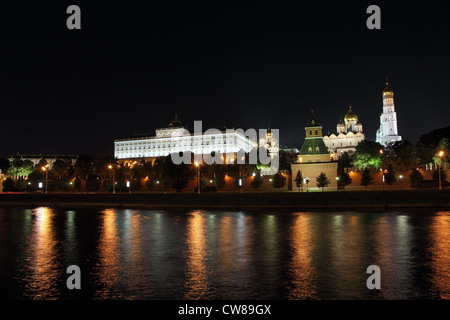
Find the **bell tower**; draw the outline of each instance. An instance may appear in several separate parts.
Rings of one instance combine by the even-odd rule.
[[[395,110],[394,97],[394,91],[390,88],[388,78],[386,78],[386,86],[382,93],[383,99],[383,112],[380,117],[380,127],[377,132],[377,137],[375,141],[385,146],[393,142],[401,141],[402,137],[398,135],[397,118],[397,114]]]

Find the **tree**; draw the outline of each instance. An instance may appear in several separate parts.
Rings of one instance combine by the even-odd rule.
[[[433,157],[433,162],[441,167],[447,163],[450,157],[449,153],[449,149],[450,141],[448,138],[444,138],[440,140],[440,141],[434,156]]]
[[[441,167],[439,170],[439,167],[437,170],[433,171],[433,180],[437,182],[439,181],[439,171],[440,169],[441,176],[441,181],[446,181],[447,177],[445,170]]]
[[[262,186],[263,182],[263,181],[262,177],[258,174],[256,174],[253,178],[253,180],[251,182],[251,187],[254,189],[258,189]]]
[[[14,182],[11,178],[7,178],[7,179],[3,181],[2,186],[3,184],[3,192],[10,192],[15,191]]]
[[[359,170],[363,170],[367,168],[371,168],[378,169],[382,166],[382,156],[380,152],[383,148],[379,143],[367,141],[364,141],[356,146],[356,151],[353,157],[353,161],[354,167]]]
[[[194,179],[194,171],[196,171],[196,167],[184,163],[177,165],[173,162],[170,156],[166,157],[162,164],[163,172],[162,172],[164,179],[163,184],[167,181],[171,181],[170,186],[178,192],[182,192],[182,189],[186,188],[190,180]]]
[[[33,162],[29,160],[14,159],[11,163],[7,173],[11,175],[11,176],[20,177],[26,177],[33,172],[35,168]]]
[[[66,162],[60,159],[57,159],[53,164],[52,170],[55,176],[57,176],[59,179],[60,180],[64,177],[66,177],[68,173],[68,166]]]
[[[385,181],[387,185],[391,186],[397,182],[397,178],[395,174],[394,168],[393,168],[392,164],[389,164],[387,168],[387,172],[385,175]]]
[[[286,182],[286,178],[279,172],[274,175],[274,176],[272,184],[274,188],[279,189],[285,186]]]
[[[352,180],[350,176],[347,172],[344,172],[340,174],[338,178],[339,185],[343,187],[345,191],[345,187],[351,184],[352,182]]]
[[[342,169],[347,169],[352,166],[351,165],[352,160],[348,153],[349,152],[344,152],[340,157],[338,160],[338,167]]]
[[[17,180],[14,185],[16,191],[21,192],[25,191],[25,190],[27,186],[27,181],[25,179],[21,178]]]
[[[88,176],[88,175],[93,173],[93,167],[92,169],[93,161],[94,161],[93,157],[86,155],[81,155],[77,160],[74,170],[75,176],[87,180]]]
[[[323,192],[325,187],[328,187],[331,182],[330,181],[327,177],[325,173],[322,172],[316,179],[316,185],[318,188],[322,188],[322,192]]]
[[[419,187],[424,178],[423,177],[419,170],[415,169],[413,169],[410,174],[409,176],[410,184],[411,182],[411,187],[415,188]]]
[[[389,146],[386,150],[388,157],[389,162],[393,164],[396,169],[405,171],[412,168],[416,168],[420,163],[420,152],[418,147],[413,145],[409,142],[405,140],[402,140],[389,145]]]
[[[301,187],[303,183],[303,179],[301,171],[299,170],[297,173],[295,180],[294,178],[294,182],[295,182],[297,187],[299,190],[300,192],[300,187]]]
[[[0,159],[0,171],[4,174],[6,174],[8,171],[10,164],[9,158],[3,157],[1,158]]]
[[[286,151],[280,150],[279,155],[279,170],[289,170],[291,167],[291,163],[293,163],[297,161],[298,159],[298,155],[294,152],[290,151]]]
[[[369,169],[367,168],[363,171],[360,185],[366,187],[366,191],[368,190],[368,186],[372,184],[373,184],[373,180],[374,180]]]

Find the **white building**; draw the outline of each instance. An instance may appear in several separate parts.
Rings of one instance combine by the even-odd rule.
[[[266,148],[267,150],[267,155],[272,159],[279,156],[280,146],[279,147],[279,142],[276,138],[272,133],[270,127],[269,127],[265,136],[266,137],[261,137],[259,141],[259,147],[262,148]],[[261,166],[261,176],[275,175],[278,171],[278,167],[274,167],[270,166]]]
[[[194,134],[188,133],[176,116],[174,120],[170,122],[168,128],[157,129],[155,136],[129,138],[130,139],[118,139],[114,141],[115,147],[114,156],[118,159],[154,158],[167,156],[173,153],[186,152],[191,152],[194,154],[200,154],[204,155],[214,153],[212,152],[228,154],[236,153],[242,150],[247,153],[251,151],[255,146],[256,142],[252,142],[249,138],[239,132],[234,131],[230,132],[224,131],[213,133],[208,133]]]
[[[377,131],[376,136],[376,141],[384,146],[386,146],[392,143],[402,140],[402,137],[398,135],[397,119],[397,115],[395,111],[394,98],[394,92],[389,88],[389,84],[386,78],[386,87],[383,91],[383,112],[380,117],[380,127]]]
[[[356,150],[356,146],[363,141],[364,141],[365,137],[362,125],[359,121],[358,117],[353,111],[351,105],[347,114],[344,119],[344,122],[340,121],[340,122],[337,126],[337,134],[325,135],[323,138],[325,144],[330,154],[334,160],[338,160],[346,151],[350,157],[352,156]]]

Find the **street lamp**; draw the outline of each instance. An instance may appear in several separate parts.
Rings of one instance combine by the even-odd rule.
[[[195,165],[198,169],[198,182],[197,193],[200,194],[200,166],[198,162],[195,162]]]
[[[304,179],[304,180],[307,185],[307,192],[309,192],[308,185],[309,187],[310,178],[308,177]]]
[[[47,165],[42,167],[42,169],[45,173],[45,192],[47,195],[48,191],[48,186],[47,188],[48,182],[48,169],[49,165],[47,163]]]
[[[438,155],[439,157],[439,170],[438,168],[439,172],[439,190],[442,190],[441,175],[441,161],[443,160],[441,160],[444,155],[444,151],[440,151]]]
[[[115,188],[115,172],[113,169],[112,173],[113,181],[113,194],[115,194],[116,193]],[[114,168],[112,165],[109,165],[108,167],[110,170]]]
[[[380,149],[379,151],[381,156],[381,162],[382,178],[382,190],[384,191],[385,175],[385,173],[383,167],[383,157],[384,151]]]

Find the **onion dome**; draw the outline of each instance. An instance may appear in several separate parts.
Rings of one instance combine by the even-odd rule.
[[[347,122],[354,122],[352,121],[358,122],[358,117],[353,111],[351,106],[350,105],[349,111],[345,117],[344,120]]]

